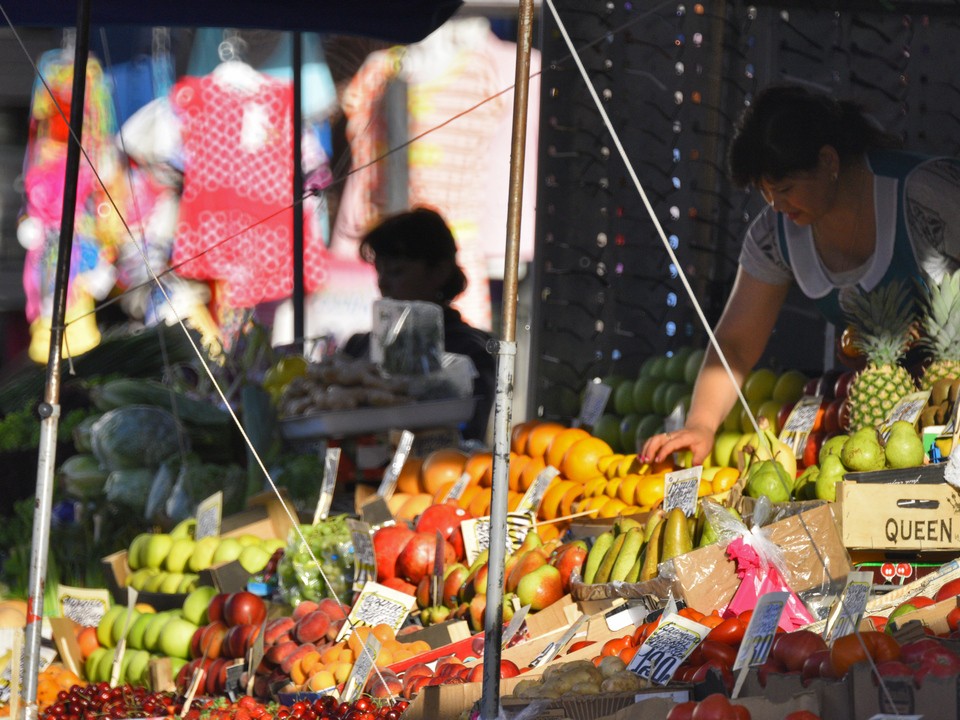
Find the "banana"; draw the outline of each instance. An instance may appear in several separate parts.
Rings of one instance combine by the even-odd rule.
[[[610,581],[622,581],[626,579],[631,569],[636,563],[638,557],[643,545],[643,528],[639,526],[630,529],[625,535],[625,539],[611,571],[609,578]]]
[[[654,527],[650,538],[645,547],[645,555],[639,578],[641,582],[655,578],[658,574],[658,566],[664,527],[667,521],[661,520]]]
[[[598,569],[594,578],[594,583],[605,583],[609,581],[611,572],[618,556],[628,534],[620,534],[614,540],[613,544],[605,555]]]
[[[614,538],[612,531],[606,531],[595,538],[593,545],[590,550],[584,566],[583,582],[587,584],[594,582],[595,575],[607,552],[613,544]]]

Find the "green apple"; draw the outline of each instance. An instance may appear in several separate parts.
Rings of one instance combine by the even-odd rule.
[[[153,618],[154,613],[141,613],[132,624],[127,635],[127,644],[129,648],[138,649],[145,649],[144,642],[144,634],[149,624]]]
[[[189,571],[197,573],[211,566],[214,553],[220,541],[219,537],[215,536],[208,536],[196,541],[194,550],[188,562]]]
[[[252,545],[243,548],[238,558],[239,563],[248,573],[253,574],[260,572],[266,565],[270,559],[271,555],[259,545]]]
[[[115,619],[111,628],[111,634],[112,646],[118,645],[120,640],[123,636],[125,629],[129,630],[132,625],[141,614],[136,609],[130,610],[130,616],[129,625],[127,625],[127,609],[125,606],[122,611]]]
[[[167,575],[166,571],[157,571],[154,575],[150,576],[143,584],[142,591],[146,592],[157,593],[161,592],[160,588],[165,580]]]
[[[260,537],[252,533],[245,533],[235,537],[238,541],[243,547],[254,545],[260,545],[262,541]]]
[[[189,593],[197,587],[199,579],[199,575],[192,573],[184,573],[182,579],[176,592],[182,594]]]
[[[104,614],[101,618],[96,631],[98,641],[101,647],[107,648],[111,648],[116,644],[112,637],[112,627],[117,618],[125,616],[126,611],[126,607],[121,605],[112,605]]]
[[[150,659],[150,655],[146,650],[140,649],[128,649],[125,654],[123,661],[125,678],[130,684],[142,686],[146,685],[146,677]]]
[[[219,592],[215,587],[203,585],[198,587],[187,595],[182,604],[182,610],[184,618],[198,626],[208,624],[208,620],[207,611],[211,600]]]
[[[109,652],[108,648],[104,647],[96,647],[86,659],[84,663],[84,676],[87,681],[91,683],[98,682],[96,675],[97,667],[103,655]]]
[[[187,659],[190,657],[190,646],[193,635],[198,626],[188,620],[181,618],[172,618],[164,627],[160,636],[159,647],[160,652],[171,657],[179,657]]]
[[[214,552],[211,562],[213,566],[237,560],[244,547],[237,538],[228,537],[221,539]]]
[[[146,567],[161,568],[173,544],[173,539],[169,534],[161,533],[154,533],[146,541],[142,549],[141,556],[142,565]]]
[[[261,546],[266,552],[272,556],[277,550],[286,548],[286,543],[282,540],[278,538],[269,538],[261,541]]]
[[[171,677],[176,678],[177,675],[182,667],[189,662],[187,659],[176,657],[170,657]]]
[[[166,594],[174,594],[178,592],[178,589],[183,578],[183,574],[179,573],[167,572],[160,586],[159,592]]]
[[[196,542],[191,537],[180,537],[173,540],[171,547],[166,557],[164,565],[165,569],[170,572],[183,573],[192,554]]]
[[[153,652],[159,651],[159,640],[163,629],[166,625],[173,617],[172,611],[164,611],[153,615],[144,631],[143,638],[143,643],[144,649]]]

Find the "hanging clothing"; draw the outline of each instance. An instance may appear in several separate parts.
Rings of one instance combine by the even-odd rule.
[[[178,273],[185,277],[222,282],[223,302],[231,307],[244,308],[290,296],[293,290],[292,155],[292,89],[289,83],[274,80],[237,61],[229,61],[204,78],[186,77],[176,84],[171,94],[171,106],[180,119],[184,165],[183,189],[172,261]],[[304,279],[307,292],[322,286],[325,276],[325,247],[314,216],[300,204],[294,206],[304,214]]]
[[[516,44],[499,40],[490,29],[488,20],[474,18],[448,22],[420,44],[371,53],[344,92],[343,109],[348,118],[347,131],[355,172],[347,179],[331,243],[332,252],[342,257],[355,257],[363,234],[386,215],[384,163],[375,162],[388,151],[384,96],[388,83],[397,77],[407,84],[408,136],[417,139],[408,146],[409,206],[427,205],[441,213],[454,233],[459,251],[456,259],[468,277],[468,290],[453,303],[471,325],[489,330],[491,324],[488,265],[503,264],[509,182],[509,159],[516,52]],[[530,91],[521,247],[521,260],[532,258],[534,227],[538,93],[534,85]],[[539,69],[540,55],[535,50],[531,59],[533,73]]]

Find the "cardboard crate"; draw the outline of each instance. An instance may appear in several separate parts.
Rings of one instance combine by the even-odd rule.
[[[946,679],[927,677],[921,687],[917,688],[912,678],[885,678],[886,691],[872,678],[869,668],[864,664],[856,664],[843,680],[849,691],[851,712],[845,717],[851,720],[867,720],[875,715],[882,713],[889,715],[917,715],[931,720],[960,718],[960,676]],[[824,720],[840,720],[836,718],[824,717]]]
[[[746,707],[750,713],[751,720],[781,720],[788,714],[795,711],[806,710],[819,715],[825,720],[829,717],[821,713],[818,700],[815,694],[808,692],[802,692],[787,699],[776,701],[763,697],[744,697],[731,702]],[[602,718],[602,720],[636,720],[640,718],[665,718],[676,702],[658,697],[653,697],[639,705],[633,705]]]
[[[611,693],[589,696],[568,696],[552,700],[517,698],[510,696],[503,698],[501,704],[504,716],[509,719],[517,716],[533,704],[537,704],[537,718],[551,717],[564,718],[571,720],[598,720],[622,711],[628,711],[632,713],[630,717],[661,717],[666,715],[646,714],[647,702],[658,701],[666,703],[668,708],[692,698],[692,686],[688,684],[672,684],[665,687],[656,686],[635,692],[623,693]]]
[[[845,480],[837,485],[837,504],[840,509],[839,518],[844,545],[849,548],[894,550],[898,551],[951,550],[960,549],[960,492],[946,483],[931,484],[859,483]]]

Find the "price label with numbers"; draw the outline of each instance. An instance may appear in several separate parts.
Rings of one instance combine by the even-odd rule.
[[[593,382],[586,385],[583,403],[578,418],[579,426],[586,426],[591,427],[596,424],[602,415],[606,407],[613,390],[611,386],[603,383]]]
[[[696,510],[702,473],[702,466],[693,467],[666,473],[664,477],[665,489],[663,508],[666,513],[676,507],[680,508],[688,517],[693,516]]]
[[[379,653],[381,644],[374,634],[370,633],[365,641],[364,646],[358,657],[354,661],[353,667],[345,683],[343,692],[341,696],[343,702],[352,703],[358,699],[372,671]]]
[[[216,537],[220,535],[223,499],[223,491],[218,491],[198,504],[196,516],[197,521],[194,536],[196,540],[211,536]]]
[[[627,665],[627,669],[658,685],[665,685],[670,681],[677,669],[703,640],[709,632],[709,628],[680,615],[675,614],[663,619],[658,626],[644,642]]]
[[[468,486],[472,478],[470,474],[466,472],[464,472],[453,485],[444,499],[445,502],[451,500],[455,501],[459,500]]]
[[[417,601],[414,597],[369,580],[363,587],[347,618],[337,637],[337,642],[349,636],[355,627],[364,626],[372,627],[378,624],[389,625],[397,633]]]
[[[463,536],[465,553],[468,563],[472,564],[480,553],[489,548],[490,532],[490,516],[461,521],[461,531]],[[507,525],[507,534],[506,551],[510,553],[520,546],[528,533],[534,527],[536,520],[532,513],[509,512],[506,519]]]
[[[845,587],[831,611],[826,623],[824,631],[824,638],[829,646],[838,638],[853,633],[858,627],[866,609],[873,583],[873,572],[853,571],[848,574]]]
[[[359,591],[367,581],[377,579],[376,559],[369,525],[365,522],[353,519],[346,519],[354,547],[354,562],[355,572],[353,586],[353,591]]]
[[[516,509],[517,512],[536,512],[538,509],[543,497],[551,483],[559,474],[559,470],[551,466],[548,466],[540,472],[519,502]]]
[[[792,448],[796,457],[802,457],[803,452],[807,439],[815,424],[823,402],[822,396],[816,395],[808,395],[800,398],[795,404],[787,418],[780,432],[779,439]]]
[[[312,524],[316,525],[321,520],[328,516],[332,502],[337,476],[341,454],[341,449],[339,447],[326,449],[324,461],[324,475],[321,483],[319,499],[314,514]]]
[[[84,626],[96,627],[110,605],[110,596],[108,591],[104,589],[97,589],[79,588],[59,585],[57,591],[57,602],[61,616],[69,618],[78,624]]]
[[[882,442],[885,442],[895,421],[905,421],[911,424],[916,425],[922,411],[928,404],[931,392],[930,390],[911,393],[901,398],[891,412],[888,418],[880,425],[879,432]]]
[[[773,643],[782,613],[789,596],[787,592],[770,592],[760,597],[754,610],[740,646],[733,668],[739,670],[744,667],[760,665],[766,660]]]
[[[411,431],[404,430],[401,435],[397,448],[378,488],[377,494],[386,500],[391,498],[395,490],[400,473],[410,453],[414,439],[414,435]]]

